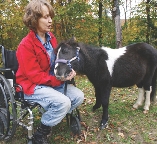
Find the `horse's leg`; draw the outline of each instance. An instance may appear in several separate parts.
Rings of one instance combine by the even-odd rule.
[[[145,92],[143,86],[142,88],[138,88],[138,97],[136,102],[133,106],[133,108],[138,109],[138,107],[142,105],[143,104]]]
[[[102,90],[101,97],[102,105],[103,109],[103,113],[102,118],[100,125],[100,129],[103,129],[107,127],[108,123],[108,112],[109,98],[111,90],[111,88],[106,88],[106,90]]]
[[[149,111],[150,101],[150,97],[152,89],[151,85],[150,88],[150,90],[146,90],[145,93],[146,91],[146,97],[145,102],[144,111],[142,112],[147,113],[148,109]]]
[[[94,106],[93,107],[93,111],[95,111],[97,109],[101,107],[101,92],[100,87],[96,87],[98,88],[95,87],[95,91],[96,102]]]
[[[143,86],[145,90],[146,96],[144,108],[144,111],[142,112],[147,113],[148,112],[150,104],[150,100],[152,89],[152,85],[154,88],[154,84],[152,84],[153,80],[153,77],[155,73],[155,68],[151,68],[151,66],[148,70],[147,74],[146,74],[144,79],[143,80]],[[155,85],[156,87],[156,82]]]

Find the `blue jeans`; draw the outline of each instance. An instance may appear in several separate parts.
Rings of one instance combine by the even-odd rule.
[[[47,126],[54,126],[61,122],[61,120],[65,117],[67,113],[71,113],[73,109],[74,109],[80,105],[81,105],[84,99],[84,95],[82,91],[76,87],[70,84],[68,84],[67,87],[67,93],[66,95],[62,94],[64,93],[64,85],[63,87],[59,87],[53,88],[49,86],[41,85],[37,85],[35,88],[34,94],[30,95],[24,95],[24,97],[25,99],[30,101],[39,103],[44,109],[46,111],[42,114],[41,121],[42,123]]]

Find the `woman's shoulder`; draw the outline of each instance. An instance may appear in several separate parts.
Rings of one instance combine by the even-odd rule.
[[[37,39],[34,32],[32,31],[30,31],[21,41],[19,45],[30,45],[34,43]]]
[[[19,44],[17,48],[17,51],[23,52],[26,51],[30,51],[32,49],[33,43],[30,39],[27,38],[27,36],[23,38]]]

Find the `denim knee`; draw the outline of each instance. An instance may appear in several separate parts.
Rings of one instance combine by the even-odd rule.
[[[49,106],[48,110],[42,115],[41,122],[46,125],[49,126],[54,126],[61,122],[61,121],[66,115],[70,109],[71,107],[71,103],[70,99],[66,97],[62,97],[60,100],[60,101],[54,103],[52,102]]]
[[[71,106],[71,102],[69,98],[65,96],[64,100],[62,97],[61,102],[63,106],[63,109],[65,112],[66,113],[70,110]]]
[[[84,98],[84,93],[81,91],[80,91],[78,99],[79,99],[81,105],[82,102],[83,104]]]

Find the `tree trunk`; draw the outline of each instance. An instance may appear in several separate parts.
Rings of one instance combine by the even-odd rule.
[[[99,46],[102,46],[102,9],[103,5],[102,4],[102,0],[99,0],[99,9],[98,13],[99,17],[99,33],[98,34]]]
[[[150,27],[151,23],[150,14],[150,7],[149,3],[150,5],[150,0],[147,0],[146,4],[146,8],[147,20],[147,29],[146,38],[146,42],[149,43],[150,41]]]
[[[113,13],[112,11],[114,21],[115,23],[116,38],[116,47],[118,48],[122,47],[122,39],[121,30],[120,17],[119,2],[118,0],[113,0]]]

